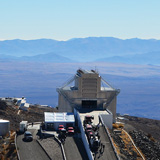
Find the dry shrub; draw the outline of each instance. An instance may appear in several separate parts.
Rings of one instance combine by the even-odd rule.
[[[155,139],[151,136],[153,135],[149,134],[147,136],[151,141],[155,142]]]
[[[1,154],[0,157],[1,160],[5,160],[5,156]]]
[[[152,137],[149,139],[154,142],[155,142],[155,139]]]
[[[17,153],[17,150],[15,148],[13,153]]]
[[[7,151],[5,150],[3,150],[2,153],[4,155],[6,155]]]
[[[5,148],[5,144],[2,144],[2,148]]]
[[[5,137],[9,137],[10,136],[8,132],[5,136]]]
[[[13,142],[15,138],[15,135],[14,135],[10,137],[10,142]]]

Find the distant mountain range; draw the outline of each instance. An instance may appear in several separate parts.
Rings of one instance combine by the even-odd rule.
[[[96,60],[98,62],[112,62],[116,63],[116,62],[120,63],[135,64],[152,64],[159,65],[160,63],[160,51],[156,52],[152,52],[140,54],[131,55],[123,56],[115,56],[107,58],[104,58]]]
[[[41,54],[33,56],[24,56],[20,57],[5,55],[0,55],[0,60],[3,61],[22,61],[37,62],[46,62],[61,63],[67,63],[76,62],[68,58],[52,53],[47,53],[49,54]]]
[[[160,120],[160,115],[159,117],[160,109],[160,66],[150,65],[137,65],[109,63],[95,62],[97,63],[47,63],[27,62],[17,61],[15,62],[0,62],[0,97],[18,97],[25,96],[28,103],[39,104],[43,104],[51,106],[56,107],[58,103],[58,94],[55,88],[63,86],[73,77],[76,72],[76,70],[80,68],[88,70],[92,69],[96,66],[97,70],[103,78],[105,80],[115,88],[119,88],[121,91],[118,96],[117,103],[117,112],[123,114],[128,114],[136,116],[152,118]]]
[[[62,62],[60,63],[77,62],[90,62],[94,61],[113,62],[125,63],[134,64],[149,64],[160,65],[160,40],[151,39],[145,40],[136,38],[123,40],[121,39],[110,37],[90,37],[86,38],[76,38],[66,41],[58,41],[50,39],[26,40],[18,40],[20,39],[0,41],[0,60],[7,61],[11,60],[39,62],[53,62],[57,63]]]

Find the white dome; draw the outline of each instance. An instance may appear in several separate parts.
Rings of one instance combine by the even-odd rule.
[[[10,121],[6,120],[0,119],[0,123],[8,123]]]

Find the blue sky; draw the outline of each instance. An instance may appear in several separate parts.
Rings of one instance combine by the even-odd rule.
[[[94,0],[0,0],[0,40],[13,39],[32,39],[47,38],[59,40],[67,40],[72,38],[89,37],[115,37],[125,39],[139,37],[137,38],[149,39],[151,38],[160,39],[160,0]]]

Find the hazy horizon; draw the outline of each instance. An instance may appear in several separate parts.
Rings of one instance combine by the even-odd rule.
[[[112,1],[105,0],[97,1],[94,0],[90,1],[76,1],[72,0],[68,1],[63,0],[59,1],[52,0],[42,1],[44,0],[34,1],[30,0],[26,1],[14,0],[8,0],[4,1],[0,1],[0,14],[4,16],[1,17],[1,32],[0,39],[39,39],[44,37],[48,39],[67,40],[76,37],[115,37],[124,39],[128,39],[134,37],[138,37],[144,39],[160,39],[159,29],[160,25],[159,16],[160,18],[160,12],[159,8],[160,4],[160,1],[148,1],[144,0],[138,1],[139,0],[130,1],[126,0]]]

